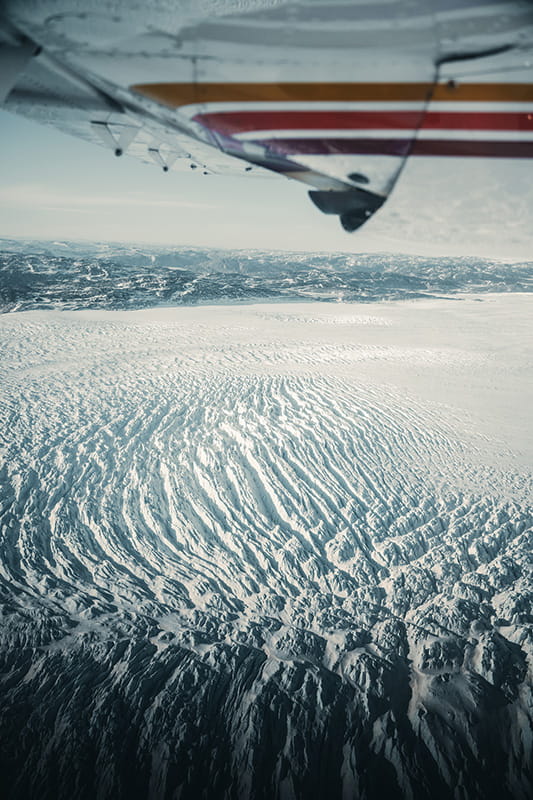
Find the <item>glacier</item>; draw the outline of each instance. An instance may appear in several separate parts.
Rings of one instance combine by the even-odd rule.
[[[169,296],[139,295],[133,283],[113,308],[95,277],[91,296],[74,300],[67,273],[86,270],[85,255],[69,252],[69,265],[47,267],[54,287],[46,299],[31,286],[0,315],[1,586],[0,768],[7,798],[328,798],[373,800],[382,797],[526,800],[533,793],[532,583],[532,297],[525,286],[527,266],[476,266],[476,285],[461,282],[472,266],[454,267],[457,285],[446,290],[434,264],[426,265],[424,299],[396,291],[394,303],[377,290],[372,302],[327,302],[263,300],[187,305]],[[339,300],[314,274],[311,290]],[[156,284],[158,265],[152,261],[150,287]],[[60,257],[48,251],[39,263]]]

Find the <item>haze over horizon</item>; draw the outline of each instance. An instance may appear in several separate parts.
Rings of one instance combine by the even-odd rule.
[[[409,162],[386,206],[355,235],[345,234],[335,217],[322,215],[311,203],[302,184],[282,178],[241,178],[173,172],[165,175],[154,166],[142,164],[128,157],[114,158],[106,151],[46,127],[0,111],[0,172],[3,178],[0,193],[0,236],[49,240],[99,241],[244,249],[343,252],[394,252],[424,255],[475,255],[517,260],[530,257],[532,239],[529,210],[533,205],[533,189],[523,165],[508,160],[485,163],[471,161],[453,165],[448,158],[441,174],[436,160]],[[462,181],[470,184],[469,197],[457,189],[457,168],[461,169]]]

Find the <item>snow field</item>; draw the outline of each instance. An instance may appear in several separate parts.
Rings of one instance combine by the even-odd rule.
[[[107,677],[89,698],[90,713],[98,721],[117,691],[133,715],[141,703],[144,717],[135,722],[153,754],[142,775],[154,796],[174,786],[170,752],[188,747],[192,729],[186,719],[187,674],[193,684],[230,678],[219,707],[208,703],[206,715],[228,727],[232,785],[258,797],[267,793],[287,757],[293,763],[280,796],[297,797],[299,780],[309,773],[318,730],[340,747],[327,770],[338,777],[338,797],[371,780],[357,760],[386,759],[394,775],[382,786],[412,793],[436,781],[450,788],[459,765],[467,774],[464,795],[490,784],[475,771],[479,752],[495,758],[504,777],[497,790],[527,796],[532,712],[529,669],[532,648],[531,617],[532,472],[526,466],[529,444],[515,435],[529,392],[524,333],[531,304],[528,297],[492,297],[487,308],[469,299],[453,307],[453,330],[446,301],[374,306],[371,316],[360,306],[249,306],[122,312],[24,313],[1,318],[2,354],[1,582],[4,599],[3,646],[9,679],[3,718],[31,691],[42,719],[57,709],[50,748],[60,750],[72,725],[66,689],[54,690],[49,681],[58,663],[71,664],[76,682],[89,657]],[[257,767],[270,694],[287,729],[268,745],[272,766]],[[495,692],[510,736],[487,745],[480,723]],[[185,797],[194,796],[200,779],[192,767],[179,777]],[[480,334],[495,317],[508,324],[488,346]],[[117,792],[117,774],[100,777],[96,793]],[[46,769],[46,756],[29,748],[25,756],[38,772]],[[512,421],[501,414],[502,398],[516,404]],[[163,718],[167,750],[154,750]],[[411,753],[414,739],[427,755],[416,759]],[[155,690],[138,689],[153,674]],[[27,716],[23,731],[37,724]]]

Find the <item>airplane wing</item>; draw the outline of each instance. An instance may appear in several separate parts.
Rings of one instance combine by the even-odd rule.
[[[142,6],[129,0],[93,0],[90,9],[75,0],[4,0],[0,20],[0,100],[5,108],[99,144],[117,155],[126,153],[167,170],[196,169],[202,172],[289,177],[309,185],[311,201],[324,213],[338,214],[345,230],[356,230],[384,204],[409,158],[533,159],[533,3],[529,0],[306,0],[295,2],[284,0],[151,0]]]

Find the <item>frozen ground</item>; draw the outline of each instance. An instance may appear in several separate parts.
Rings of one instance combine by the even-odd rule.
[[[10,797],[71,798],[358,798],[527,799],[532,789],[532,469],[532,295],[483,294],[385,304],[273,304],[121,311],[30,311],[0,317],[1,361],[2,685],[0,695],[1,770]]]

